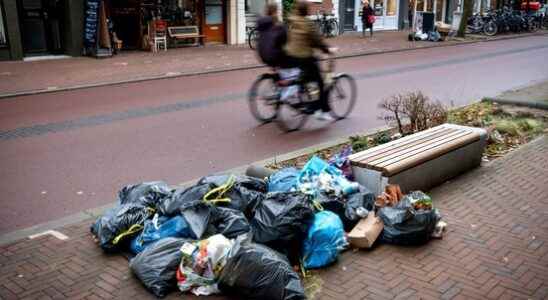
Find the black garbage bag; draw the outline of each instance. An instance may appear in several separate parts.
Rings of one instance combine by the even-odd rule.
[[[181,261],[182,255],[180,249],[183,244],[189,240],[185,239],[168,237],[160,240],[150,245],[130,261],[130,267],[133,272],[141,281],[145,287],[157,297],[163,297],[173,290],[177,287],[176,272]]]
[[[207,232],[212,232],[213,230],[209,228],[212,217],[212,213],[216,208],[212,205],[204,202],[200,200],[201,201],[195,201],[188,203],[183,204],[181,207],[180,212],[183,217],[187,223],[190,229],[191,234],[194,239],[201,239],[205,236]]]
[[[341,198],[321,192],[316,199],[323,209],[330,211],[338,215],[343,222],[345,232],[351,231],[361,218],[365,217],[367,213],[362,210],[371,211],[374,209],[375,198],[374,194],[361,185],[359,191],[355,193],[345,196],[345,198]],[[360,207],[362,211],[360,215]]]
[[[363,186],[360,186],[359,192],[349,195],[346,201],[345,205],[345,209],[344,216],[341,216],[341,220],[343,221],[345,231],[350,232],[358,222],[362,218],[366,216],[362,211],[361,215],[359,209],[364,209],[368,211],[373,211],[375,206],[375,195]]]
[[[408,197],[404,197],[395,207],[384,207],[379,210],[379,216],[385,225],[381,237],[381,241],[386,243],[402,245],[418,245],[423,244],[429,241],[437,223],[441,218],[437,209],[425,210],[415,210]]]
[[[213,184],[199,184],[186,188],[180,189],[176,189],[169,198],[165,199],[162,203],[158,205],[159,212],[163,215],[173,216],[179,213],[182,206],[188,205],[192,203],[203,199],[204,195],[208,193],[211,189],[215,187]]]
[[[229,239],[235,238],[243,234],[250,232],[250,226],[248,221],[245,217],[243,213],[237,210],[229,208],[216,207],[214,211],[211,220],[211,224],[214,228],[214,232],[210,234],[221,234]]]
[[[221,202],[217,203],[218,206],[229,207],[243,212],[245,216],[249,219],[253,216],[255,208],[264,198],[267,191],[267,186],[265,181],[257,178],[242,175],[240,176],[230,175],[213,175],[202,178],[198,183],[199,185],[204,184],[211,184],[215,187],[219,187],[225,185],[229,180],[233,176],[234,180],[234,183],[230,189],[222,196],[230,199],[232,201],[225,203]]]
[[[271,193],[259,204],[255,211],[254,217],[250,221],[254,242],[264,244],[286,254],[292,261],[300,256],[300,250],[302,247],[302,243],[314,218],[314,210],[312,205],[305,194],[292,192],[293,193]]]
[[[109,210],[102,216],[98,218],[91,227],[91,231],[99,240],[101,248],[105,251],[110,252],[115,252],[121,250],[127,246],[127,242],[143,228],[144,221],[153,215],[153,210],[150,208],[137,203],[126,203],[128,204],[119,205]]]
[[[303,287],[298,275],[284,257],[275,251],[266,246],[254,243],[241,242],[237,240],[230,252],[227,262],[220,275],[218,284],[220,290],[224,293],[236,296],[241,299],[274,300],[295,300],[306,299]]]
[[[144,182],[139,184],[124,186],[118,193],[118,204],[136,203],[145,206],[149,207],[156,208],[159,203],[166,199],[170,197],[172,192],[168,185],[162,181],[156,181],[152,182]]]

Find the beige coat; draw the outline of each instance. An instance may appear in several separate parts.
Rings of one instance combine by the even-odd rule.
[[[314,22],[302,16],[291,16],[289,19],[288,41],[284,49],[287,55],[294,57],[303,58],[313,57],[313,49],[319,49],[325,52],[328,52],[328,48],[318,33]]]

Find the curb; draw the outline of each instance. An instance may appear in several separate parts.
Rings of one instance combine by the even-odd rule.
[[[252,65],[228,68],[220,68],[207,71],[196,71],[166,75],[167,74],[149,76],[138,78],[107,82],[75,85],[62,88],[32,90],[9,93],[4,94],[0,94],[0,100],[2,99],[41,94],[62,92],[100,87],[142,82],[147,81],[178,78],[184,77],[213,74],[225,72],[247,70],[266,68],[267,66],[263,64]],[[342,59],[366,56],[404,52],[435,48],[453,47],[455,46],[473,44],[485,42],[492,42],[505,40],[525,38],[527,37],[548,35],[548,32],[530,33],[518,35],[504,36],[496,38],[482,40],[462,41],[450,44],[437,44],[421,47],[393,49],[391,50],[381,50],[370,52],[366,51],[336,56],[335,59]]]
[[[53,230],[88,220],[92,220],[103,214],[107,210],[115,206],[117,202],[112,202],[105,205],[84,210],[55,220],[49,221],[26,228],[17,230],[0,235],[0,247],[23,239],[27,239],[32,235],[43,233],[49,230]],[[245,174],[248,167],[252,165],[257,165],[264,166],[279,161],[284,161],[298,157],[316,150],[338,145],[348,141],[350,136],[361,135],[369,135],[390,129],[388,126],[381,126],[347,135],[314,145],[283,154],[274,156],[266,159],[247,164],[223,171],[212,173],[211,175],[227,173],[241,175]],[[183,182],[171,186],[183,188],[190,186],[196,183],[201,177]]]
[[[482,102],[494,102],[502,104],[507,104],[519,106],[523,106],[533,108],[548,110],[548,102],[532,101],[522,101],[509,99],[497,98],[491,98],[487,97],[482,99]]]

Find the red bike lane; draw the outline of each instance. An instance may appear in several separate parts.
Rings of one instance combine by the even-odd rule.
[[[397,93],[418,90],[449,105],[461,105],[548,77],[548,59],[544,54],[548,45],[548,37],[532,37],[523,39],[351,58],[337,61],[337,70],[355,76],[358,84],[358,102],[349,119],[331,124],[320,124],[313,119],[303,131],[283,135],[274,124],[258,126],[248,111],[245,95],[254,78],[264,70],[239,71],[145,82],[0,100],[0,159],[2,163],[0,189],[3,195],[3,209],[0,213],[0,234],[55,219],[114,201],[117,190],[126,184],[147,180],[163,180],[173,184],[277,155],[385,124],[378,117],[380,112],[376,105],[381,99]]]

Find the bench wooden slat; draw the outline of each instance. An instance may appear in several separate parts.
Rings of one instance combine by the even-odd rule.
[[[446,130],[434,132],[433,134],[415,139],[403,144],[396,144],[379,153],[377,153],[366,158],[360,159],[358,163],[371,163],[371,162],[385,159],[389,159],[395,156],[403,154],[414,149],[436,141],[441,138],[450,136],[459,132],[458,130],[454,129],[446,129]]]
[[[388,176],[399,173],[403,171],[416,166],[430,160],[434,159],[454,150],[469,144],[476,141],[480,140],[480,135],[476,133],[470,133],[467,135],[462,137],[445,144],[444,147],[443,152],[436,148],[431,149],[421,153],[420,155],[412,156],[406,159],[402,160],[397,164],[390,165],[385,167],[386,172],[385,172]],[[469,139],[473,136],[473,140]]]
[[[398,163],[404,161],[410,157],[419,157],[424,156],[423,152],[424,153],[430,150],[436,150],[442,154],[447,153],[449,148],[451,148],[446,145],[450,145],[454,140],[474,141],[476,140],[474,134],[470,132],[460,132],[450,137],[441,139],[432,143],[408,152],[400,156],[394,157],[390,159],[385,160],[371,163],[379,167],[383,167],[385,168],[393,164]]]
[[[411,153],[420,153],[420,151],[425,149],[429,149],[433,146],[441,145],[444,142],[452,140],[468,133],[470,133],[466,131],[451,131],[451,132],[439,135],[431,139],[425,140],[419,140],[415,145],[408,147],[401,147],[396,149],[392,154],[374,158],[366,161],[362,161],[360,162],[372,165],[382,166],[384,162],[391,161],[396,161],[400,158],[403,159],[407,157]]]
[[[439,131],[446,130],[446,127],[435,127],[415,134],[413,135],[404,137],[386,144],[376,146],[373,148],[369,149],[350,155],[349,158],[350,161],[359,161],[369,156],[381,153],[385,150],[390,149],[394,146],[404,145],[418,138],[434,134]]]

